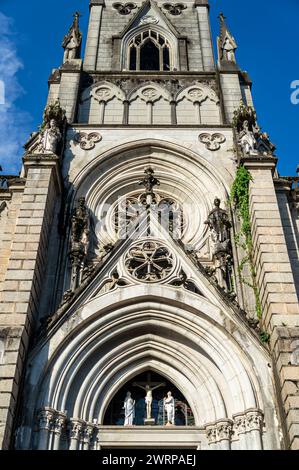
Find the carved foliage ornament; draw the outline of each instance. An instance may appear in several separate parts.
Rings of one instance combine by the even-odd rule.
[[[112,7],[117,10],[119,14],[123,15],[127,15],[131,13],[131,11],[137,8],[137,6],[135,3],[131,2],[123,3],[117,2],[112,4]]]
[[[177,3],[173,4],[169,3],[164,3],[163,6],[163,8],[167,10],[170,14],[176,16],[181,14],[183,10],[187,8],[187,6],[182,3]]]
[[[161,243],[153,241],[145,241],[137,243],[132,247],[131,247],[126,256],[125,263],[128,272],[134,277],[139,280],[147,282],[157,282],[166,278],[173,269],[173,265],[174,263],[173,258],[167,247],[163,246]]]
[[[199,135],[199,140],[204,144],[208,150],[215,151],[219,150],[221,146],[226,140],[225,136],[223,134],[217,133],[212,134],[206,133],[204,133]]]
[[[81,149],[86,150],[90,150],[94,148],[96,144],[102,140],[102,136],[98,133],[97,132],[93,132],[88,134],[83,132],[81,132],[76,134],[74,139],[77,144],[79,144]]]

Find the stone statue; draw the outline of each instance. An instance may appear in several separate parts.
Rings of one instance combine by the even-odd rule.
[[[129,392],[128,391],[125,399],[123,408],[125,411],[125,415],[124,426],[132,426],[135,416],[135,400],[131,397],[131,393]]]
[[[90,215],[85,203],[85,198],[81,197],[78,202],[78,206],[74,210],[71,219],[71,249],[69,254],[71,259],[72,269],[71,290],[75,290],[80,285],[84,269],[84,264],[87,258],[89,246],[90,230]]]
[[[220,208],[221,202],[219,198],[215,198],[214,203],[215,207],[210,213],[206,222],[205,222],[209,227],[211,231],[211,238],[214,243],[215,247],[214,254],[219,251],[228,251],[230,243],[230,234],[231,224],[228,218],[228,214],[226,210]]]
[[[77,11],[74,15],[74,20],[72,25],[68,33],[64,38],[62,45],[64,49],[64,54],[63,63],[65,63],[69,60],[76,59],[80,57],[80,53],[82,38],[82,34],[79,29],[79,19],[80,15]]]
[[[167,397],[164,398],[164,407],[166,411],[167,415],[167,425],[174,425],[175,423],[175,401],[170,391],[167,393]]]
[[[228,61],[231,62],[236,62],[235,52],[236,50],[236,45],[234,41],[227,36],[224,41],[222,45],[222,60]]]
[[[160,387],[162,387],[166,385],[165,383],[152,383],[152,385],[146,384],[142,382],[138,383],[139,382],[134,382],[133,385],[138,387],[146,391],[145,401],[146,409],[146,420],[152,420],[152,418],[151,414],[153,397],[152,392],[156,389]]]
[[[72,225],[71,234],[71,240],[73,244],[81,243],[84,248],[84,253],[87,254],[89,241],[90,225],[90,219],[89,212],[86,206],[84,197],[81,197],[78,202],[79,202],[78,206],[74,209],[71,221]]]
[[[256,141],[254,132],[252,132],[249,128],[249,123],[246,119],[243,123],[243,127],[241,132],[239,134],[239,143],[245,155],[257,153],[255,147],[256,149]]]
[[[41,133],[40,138],[40,143],[43,151],[52,153],[56,154],[58,144],[61,140],[62,136],[55,119],[51,119],[51,120],[46,126],[45,130]]]

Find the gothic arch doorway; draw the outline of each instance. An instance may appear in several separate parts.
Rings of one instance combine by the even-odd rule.
[[[164,399],[169,391],[174,399],[174,426],[194,426],[195,422],[192,410],[188,402],[184,396],[174,384],[160,374],[150,371],[146,371],[136,376],[126,383],[113,397],[109,404],[104,417],[104,425],[121,426],[125,425],[125,412],[123,406],[127,393],[130,392],[135,404],[134,420],[132,424],[136,426],[143,426],[148,424],[146,420],[146,407],[145,400],[146,390],[145,390],[147,384],[152,390],[152,402],[151,411],[152,425],[161,426],[167,425],[167,414],[164,403]]]

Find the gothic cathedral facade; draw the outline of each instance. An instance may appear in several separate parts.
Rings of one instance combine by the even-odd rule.
[[[49,79],[49,93],[40,130],[32,134],[27,142],[20,176],[1,177],[0,198],[0,280],[1,284],[0,355],[0,440],[2,449],[104,449],[116,447],[213,449],[299,449],[299,345],[298,180],[278,175],[274,144],[258,125],[248,74],[240,69],[236,56],[237,44],[221,13],[216,61],[213,53],[208,0],[185,0],[181,3],[149,0],[120,3],[110,0],[90,0],[90,14],[84,59],[81,55],[82,36],[77,12],[63,43],[64,54],[61,66],[53,71]]]

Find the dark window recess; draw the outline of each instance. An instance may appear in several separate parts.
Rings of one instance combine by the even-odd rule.
[[[165,71],[169,71],[170,69],[170,58],[169,49],[168,47],[164,47],[163,50],[163,70]]]
[[[137,54],[136,53],[136,49],[135,47],[131,47],[130,52],[130,65],[129,69],[132,70],[136,70],[136,58]]]
[[[140,54],[140,70],[156,71],[160,70],[160,65],[159,50],[152,41],[148,41],[141,47]]]

